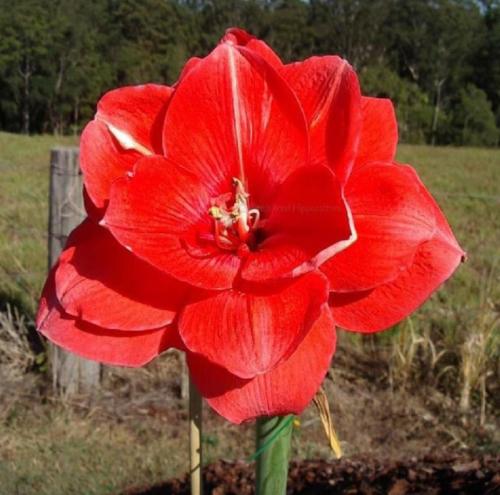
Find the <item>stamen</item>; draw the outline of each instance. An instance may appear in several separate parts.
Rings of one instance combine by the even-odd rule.
[[[208,214],[214,218],[214,219],[218,220],[222,218],[222,214],[220,208],[216,206],[212,206],[209,210]]]
[[[232,182],[234,189],[234,202],[232,206],[227,206],[232,195],[226,194],[220,196],[215,200],[213,205],[209,208],[208,213],[214,220],[214,239],[217,246],[225,250],[241,251],[240,247],[248,242],[252,234],[252,230],[255,229],[260,217],[260,212],[256,209],[249,210],[248,205],[249,194],[245,190],[244,186],[241,180],[233,177]]]
[[[260,219],[260,211],[256,209],[252,209],[248,211],[249,217],[249,221],[251,218],[252,224],[251,222],[250,226],[252,229],[256,229]]]

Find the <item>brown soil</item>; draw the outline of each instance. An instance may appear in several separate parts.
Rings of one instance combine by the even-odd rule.
[[[289,473],[288,495],[320,495],[349,494],[372,495],[384,494],[393,495],[427,494],[432,495],[465,494],[491,495],[500,493],[500,456],[492,456],[472,457],[468,455],[425,457],[421,459],[411,459],[405,462],[381,462],[372,458],[343,459],[336,462],[328,462],[323,460],[292,462]],[[253,485],[254,479],[253,466],[243,462],[235,463],[221,461],[204,468],[204,487],[206,495],[250,495],[254,493]],[[159,485],[126,491],[123,495],[189,495],[189,485],[187,476],[179,479],[171,480]]]

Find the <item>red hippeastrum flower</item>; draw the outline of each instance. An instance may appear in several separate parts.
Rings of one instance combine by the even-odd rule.
[[[39,331],[55,343],[87,358],[118,365],[141,366],[171,346],[185,350],[193,379],[212,407],[234,423],[261,416],[300,412],[310,401],[324,378],[335,349],[335,325],[354,331],[375,332],[393,325],[419,306],[455,269],[463,255],[444,217],[412,168],[394,163],[398,127],[390,100],[361,97],[356,74],[346,61],[336,56],[316,57],[286,65],[265,43],[233,28],[207,57],[190,59],[175,87],[147,85],[109,91],[99,102],[95,119],[87,125],[81,138],[81,159],[89,217],[73,232],[44,289],[37,320]]]

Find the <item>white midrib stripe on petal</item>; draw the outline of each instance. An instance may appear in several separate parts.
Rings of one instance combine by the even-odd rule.
[[[316,126],[323,118],[325,114],[330,110],[330,106],[339,89],[340,85],[342,81],[343,74],[347,67],[347,63],[344,59],[342,64],[334,74],[329,75],[329,79],[333,79],[332,83],[329,87],[329,90],[326,96],[317,109],[315,114],[311,121],[309,128],[311,129]]]
[[[239,166],[239,178],[244,185],[245,183],[245,179],[242,144],[241,114],[238,79],[237,75],[236,64],[234,53],[235,48],[230,45],[228,51],[231,88],[231,95],[233,111],[233,119],[234,135],[235,135]]]
[[[342,192],[342,197],[346,209],[346,213],[350,230],[350,234],[348,238],[340,241],[326,248],[315,255],[312,259],[305,262],[292,270],[291,275],[295,277],[306,273],[319,267],[329,259],[350,246],[357,241],[358,237],[352,212],[343,193]]]
[[[118,142],[124,150],[134,150],[140,153],[145,156],[150,156],[154,154],[152,151],[147,148],[136,141],[131,135],[124,131],[116,127],[105,120],[97,113],[96,118],[102,121],[108,128],[110,132]]]

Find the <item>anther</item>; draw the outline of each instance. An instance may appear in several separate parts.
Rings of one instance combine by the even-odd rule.
[[[219,207],[215,206],[211,206],[213,207],[210,207],[208,212],[210,216],[217,220],[222,218],[222,213]]]
[[[259,220],[260,212],[256,209],[248,210],[248,195],[241,180],[237,178],[232,178],[232,184],[234,188],[233,206],[227,205],[232,195],[226,194],[222,195],[217,198],[207,212],[214,220],[214,238],[216,245],[225,250],[237,250],[249,240],[251,236],[251,230],[255,228]]]

